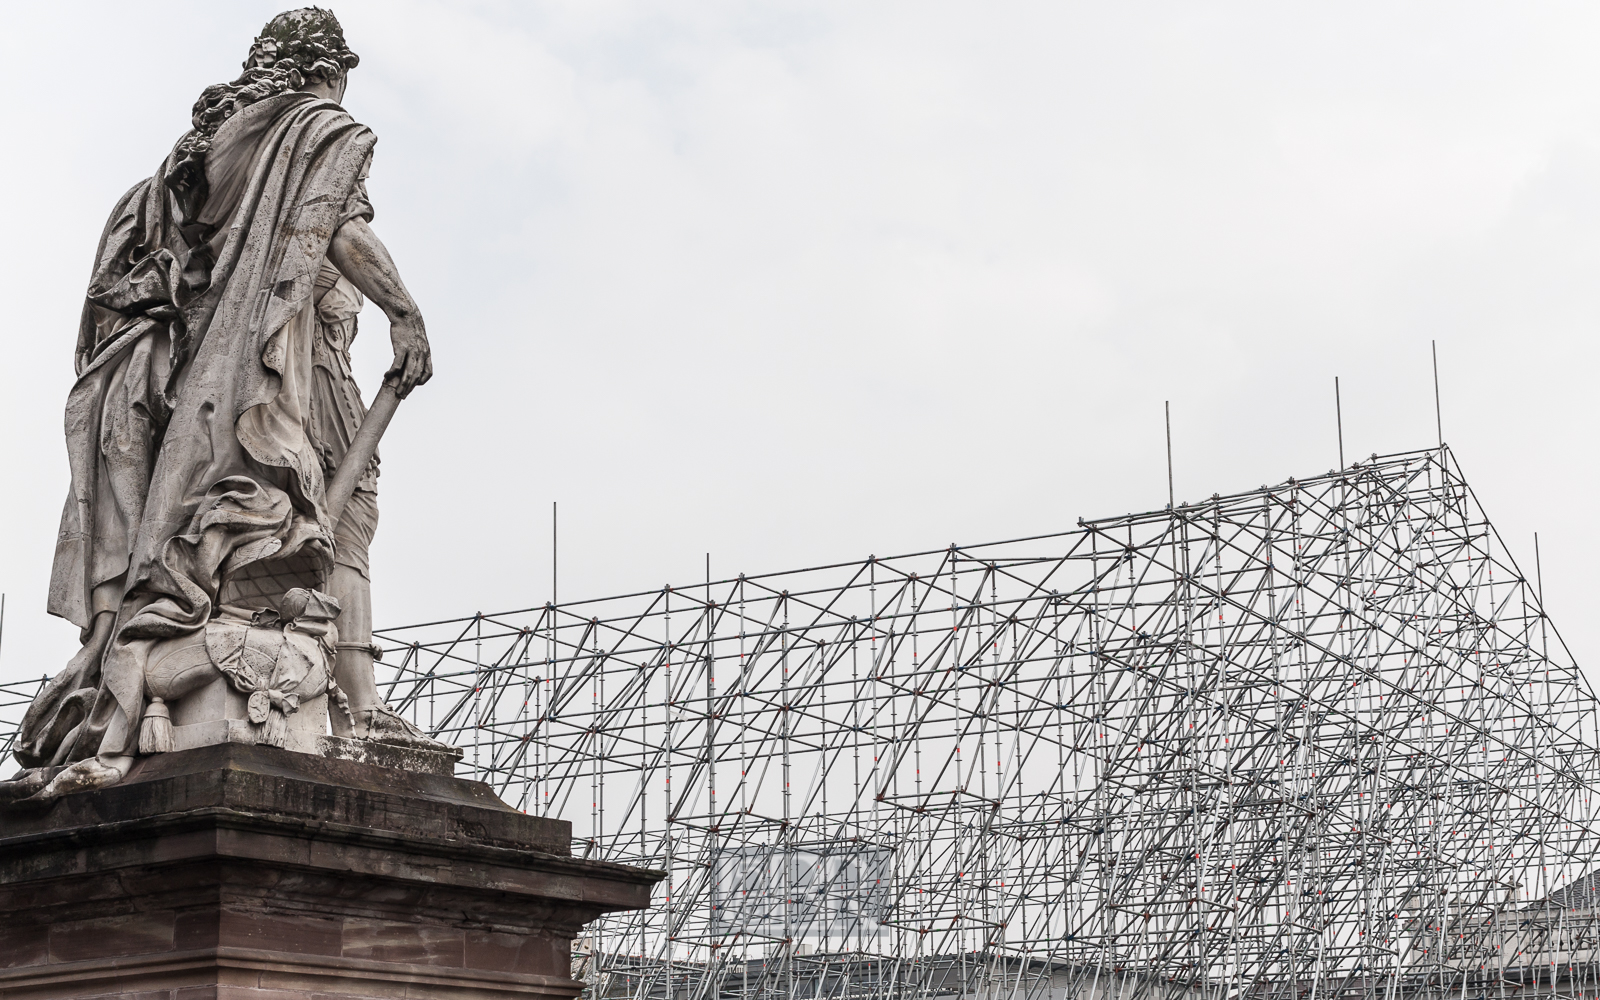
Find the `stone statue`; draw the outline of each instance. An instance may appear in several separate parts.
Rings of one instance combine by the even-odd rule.
[[[341,107],[349,72],[359,64],[332,12],[313,7],[279,14],[256,37],[237,80],[206,87],[193,107],[192,130],[181,137],[153,176],[136,184],[114,207],[99,242],[76,344],[76,381],[66,404],[66,431],[72,478],[56,549],[48,610],[80,626],[83,647],[43,689],[24,720],[15,754],[25,770],[0,786],[0,799],[43,798],[120,781],[138,755],[225,739],[295,747],[296,733],[321,731],[323,705],[335,736],[441,749],[383,705],[374,682],[367,550],[377,524],[375,434],[361,455],[350,450],[366,414],[347,355],[364,299],[375,301],[388,317],[395,358],[384,380],[391,404],[431,378],[430,351],[421,315],[377,235],[365,184],[376,137]],[[329,484],[341,468],[355,489],[341,512],[329,504]]]

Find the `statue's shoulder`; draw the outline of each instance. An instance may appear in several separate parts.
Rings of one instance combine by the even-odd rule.
[[[108,217],[102,233],[102,244],[106,238],[119,224],[126,224],[127,220],[136,215],[155,177],[146,177],[133,185],[116,201]]]
[[[319,157],[348,144],[348,139],[371,135],[370,129],[356,122],[344,108],[334,102],[301,92],[286,92],[262,100],[242,109],[219,128],[213,140],[205,167],[211,192],[232,191],[241,187],[263,150],[278,148],[284,142],[299,155]]]
[[[300,127],[371,130],[358,122],[340,105],[332,101],[302,92],[284,92],[248,105],[222,125],[213,141],[213,148],[229,145],[283,128]]]
[[[145,227],[145,204],[154,177],[147,177],[136,183],[119,198],[111,210],[103,227],[96,253],[96,276],[110,260],[123,260],[129,257],[134,247],[143,240]]]
[[[367,156],[376,141],[376,135],[370,127],[358,121],[342,106],[330,100],[314,97],[311,101],[296,106],[291,113],[294,117],[288,127],[296,130],[308,145],[325,153],[335,152],[339,155]]]
[[[320,121],[343,126],[350,126],[370,132],[371,128],[359,122],[341,105],[329,99],[315,97],[311,95],[299,95],[312,98],[303,107],[302,113],[308,116],[314,116]]]

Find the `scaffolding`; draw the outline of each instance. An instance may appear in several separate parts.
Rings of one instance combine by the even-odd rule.
[[[1513,561],[1445,447],[1373,458],[1330,473],[1147,513],[1082,522],[1070,532],[719,580],[380,631],[386,699],[427,731],[464,749],[463,772],[488,782],[515,808],[571,821],[575,854],[666,871],[650,910],[609,916],[589,926],[573,954],[590,996],[700,1000],[769,997],[1191,998],[1195,1000],[1593,996],[1600,990],[1594,953],[1600,886],[1593,794],[1600,776],[1595,695],[1542,611],[1538,584]]]
[[[519,809],[572,821],[576,853],[666,871],[651,910],[597,921],[581,944],[581,965],[594,997],[1106,997],[1115,996],[1409,997],[1592,993],[1596,698],[1541,610],[1537,585],[1512,560],[1445,447],[1366,460],[1339,471],[1160,511],[1083,522],[1072,532],[728,579],[383,631],[389,703],[466,753],[464,764]]]
[[[19,724],[25,712],[48,680],[48,676],[39,679],[0,683],[0,769],[9,761],[15,748]]]

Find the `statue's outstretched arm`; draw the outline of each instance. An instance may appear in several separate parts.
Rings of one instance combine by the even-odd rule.
[[[345,223],[333,237],[328,256],[346,278],[384,311],[390,323],[394,360],[384,379],[395,382],[398,397],[403,398],[416,386],[426,383],[432,376],[431,353],[420,311],[408,292],[386,247],[363,219],[355,218]]]

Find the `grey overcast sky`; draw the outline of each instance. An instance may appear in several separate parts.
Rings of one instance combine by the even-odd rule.
[[[1582,663],[1600,651],[1600,533],[1595,522],[1596,337],[1600,298],[1600,5],[1520,3],[653,2],[469,3],[335,0],[350,44],[361,56],[345,105],[380,136],[370,184],[377,220],[428,320],[438,375],[401,408],[384,446],[382,521],[373,555],[379,625],[541,604],[550,597],[550,501],[560,500],[562,597],[598,596],[699,579],[707,551],[717,577],[1072,528],[1077,518],[1159,508],[1166,500],[1161,403],[1172,400],[1177,495],[1192,501],[1334,466],[1333,378],[1342,377],[1348,455],[1426,447],[1435,441],[1429,341],[1439,341],[1445,438],[1523,565],[1540,531],[1548,608]],[[81,298],[99,228],[117,196],[160,163],[203,86],[232,77],[274,3],[8,3],[0,49],[7,204],[0,273],[8,313],[0,378],[0,589],[8,595],[0,679],[55,672],[75,646],[75,629],[44,612],[54,534],[69,481],[60,425]],[[370,391],[387,360],[386,323],[369,305],[356,357]]]

